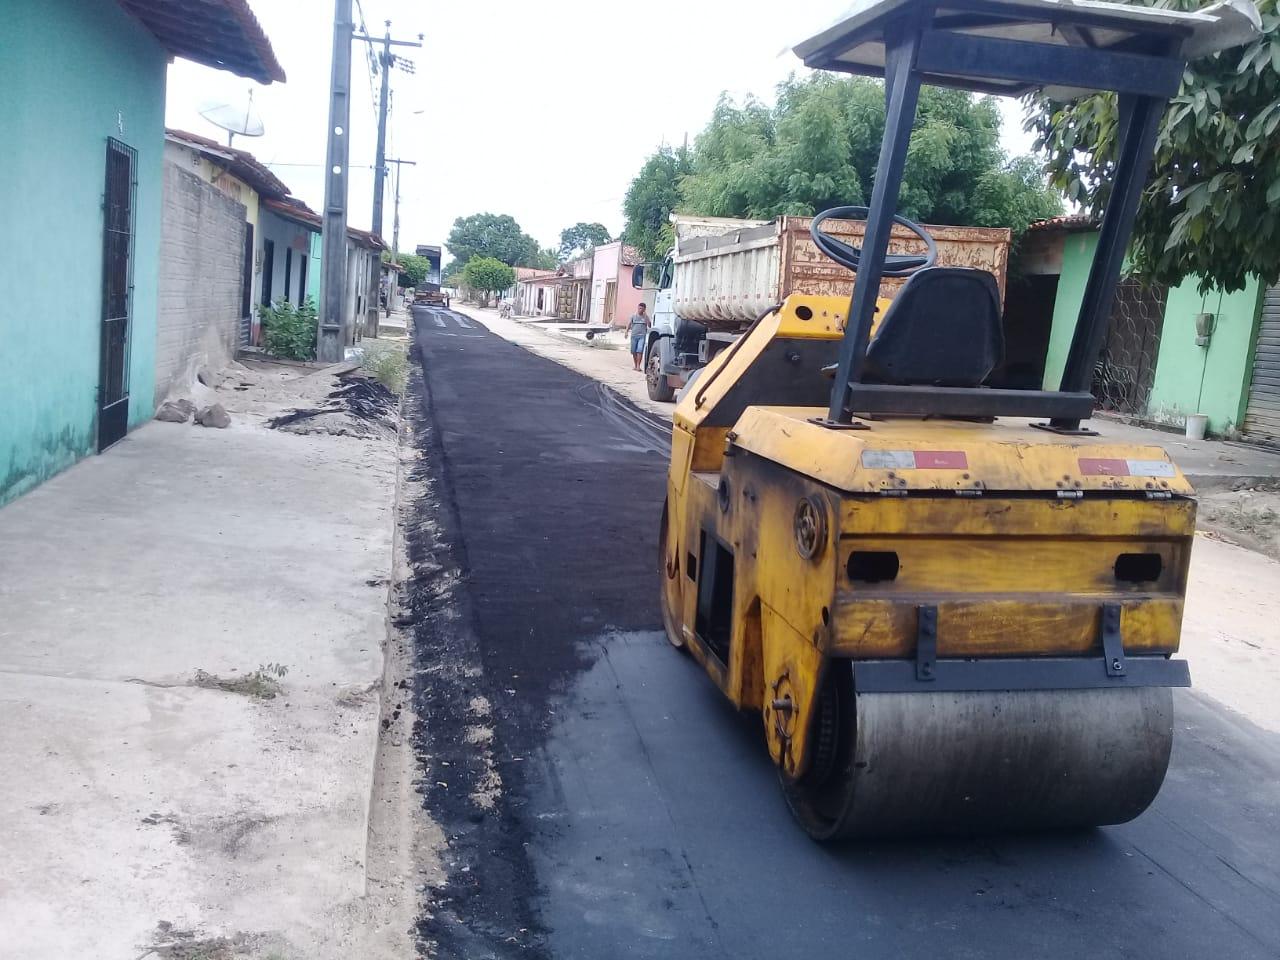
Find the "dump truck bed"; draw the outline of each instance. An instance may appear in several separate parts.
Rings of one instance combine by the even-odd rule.
[[[811,217],[782,217],[772,222],[715,220],[675,217],[677,237],[674,312],[683,319],[696,321],[714,329],[735,329],[750,322],[762,312],[791,294],[848,296],[853,286],[853,273],[824,256],[810,237]],[[1003,300],[1011,235],[1010,229],[925,225],[937,244],[939,265],[973,267],[994,274]],[[826,220],[822,229],[837,238],[860,247],[865,226],[861,220]],[[892,253],[922,253],[924,245],[905,228],[894,225],[889,248]],[[891,299],[905,280],[887,277],[881,282],[880,297]]]

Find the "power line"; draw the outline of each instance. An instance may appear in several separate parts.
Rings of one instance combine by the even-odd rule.
[[[391,21],[387,19],[385,36],[379,39],[366,32],[354,34],[354,39],[368,43],[370,48],[379,43],[382,49],[377,59],[381,67],[381,94],[378,101],[379,106],[374,188],[371,231],[376,235],[382,236],[382,227],[386,165],[386,145],[387,119],[390,97],[390,73],[398,56],[392,53],[392,47],[412,47],[421,48],[423,44],[423,34],[419,33],[417,42],[393,39],[390,32]]]
[[[366,49],[369,71],[368,75],[373,116],[378,117],[378,95],[375,85],[375,81],[378,76],[379,70],[375,53],[371,44]],[[362,7],[361,0],[355,0],[356,8],[359,18],[359,32],[368,36],[368,32]]]

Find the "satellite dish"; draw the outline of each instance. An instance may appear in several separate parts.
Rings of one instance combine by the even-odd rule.
[[[258,137],[264,135],[265,130],[263,121],[253,102],[253,90],[249,89],[246,101],[234,102],[226,100],[207,100],[198,111],[203,118],[228,132],[228,147],[232,144],[235,135]]]

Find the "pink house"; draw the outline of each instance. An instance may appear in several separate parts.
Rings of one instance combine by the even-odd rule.
[[[588,318],[590,323],[624,327],[640,302],[645,301],[652,312],[653,293],[632,288],[632,268],[645,260],[634,247],[616,241],[596,247],[593,258],[590,312]]]

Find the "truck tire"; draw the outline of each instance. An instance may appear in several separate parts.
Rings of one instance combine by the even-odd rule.
[[[661,352],[655,343],[650,349],[645,367],[647,391],[649,399],[660,402],[671,402],[675,395],[675,390],[669,383],[662,370]]]

